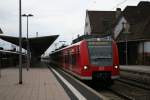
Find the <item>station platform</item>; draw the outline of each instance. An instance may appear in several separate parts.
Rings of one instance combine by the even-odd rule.
[[[0,100],[61,100],[70,100],[69,97],[55,77],[49,69],[45,67],[41,67],[43,68],[30,68],[30,70],[28,71],[25,69],[23,69],[23,83],[22,85],[18,84],[19,80],[19,69],[17,68],[9,68],[3,69],[1,70],[0,85]]]
[[[150,66],[138,65],[120,65],[120,69],[122,70],[131,71],[145,73],[150,74]]]

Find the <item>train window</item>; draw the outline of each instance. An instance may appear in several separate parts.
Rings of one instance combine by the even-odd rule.
[[[78,46],[77,48],[77,54],[81,53],[80,52],[80,48]]]
[[[69,60],[68,58],[69,64],[72,64],[72,58],[70,54],[69,56]]]
[[[64,59],[65,65],[67,61],[66,55],[64,55],[64,57],[65,61]]]
[[[88,46],[89,50],[90,60],[91,64],[99,66],[108,66],[112,65],[112,45],[90,45]]]
[[[69,56],[67,55],[65,55],[65,64],[68,64],[69,60]]]
[[[69,63],[72,65],[76,65],[76,54],[71,54],[69,57]]]
[[[71,57],[72,59],[71,58],[72,64],[72,65],[76,65],[76,55],[74,54],[70,56],[73,56]]]

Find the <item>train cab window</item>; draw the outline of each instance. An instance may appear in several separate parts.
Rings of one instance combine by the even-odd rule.
[[[93,43],[95,44],[90,43],[88,47],[89,51],[90,59],[90,63],[97,66],[111,66],[112,64],[112,44],[110,43],[102,43],[104,44],[98,43]]]

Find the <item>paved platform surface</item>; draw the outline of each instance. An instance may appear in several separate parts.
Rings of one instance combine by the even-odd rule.
[[[0,100],[69,100],[69,98],[68,96],[62,87],[56,79],[52,73],[48,68],[30,68],[29,72],[28,70],[27,72],[26,69],[23,69],[23,84],[21,85],[18,84],[19,70],[16,68],[6,68],[8,69],[3,69],[1,72],[2,75],[0,79]]]
[[[135,71],[139,72],[146,73],[150,74],[150,66],[138,65],[120,65],[120,69],[123,70]]]

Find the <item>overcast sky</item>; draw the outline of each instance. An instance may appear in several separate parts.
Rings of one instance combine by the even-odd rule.
[[[78,34],[83,34],[84,30],[84,26],[86,10],[114,10],[118,7],[122,8],[123,9],[128,5],[137,5],[140,0],[22,0],[22,13],[30,14],[28,13],[30,13],[34,15],[34,17],[30,17],[29,20],[29,36],[31,37],[36,36],[35,32],[38,32],[40,37],[41,36],[56,35],[60,35],[60,36],[57,41],[63,40],[67,41],[68,45],[74,37],[75,38]],[[17,36],[18,36],[19,26],[18,22],[19,15],[18,10],[19,6],[18,4],[19,0],[1,0],[0,7],[0,26],[3,31],[6,35]],[[27,35],[26,34],[26,18],[23,18],[22,25],[23,23],[23,36]]]

